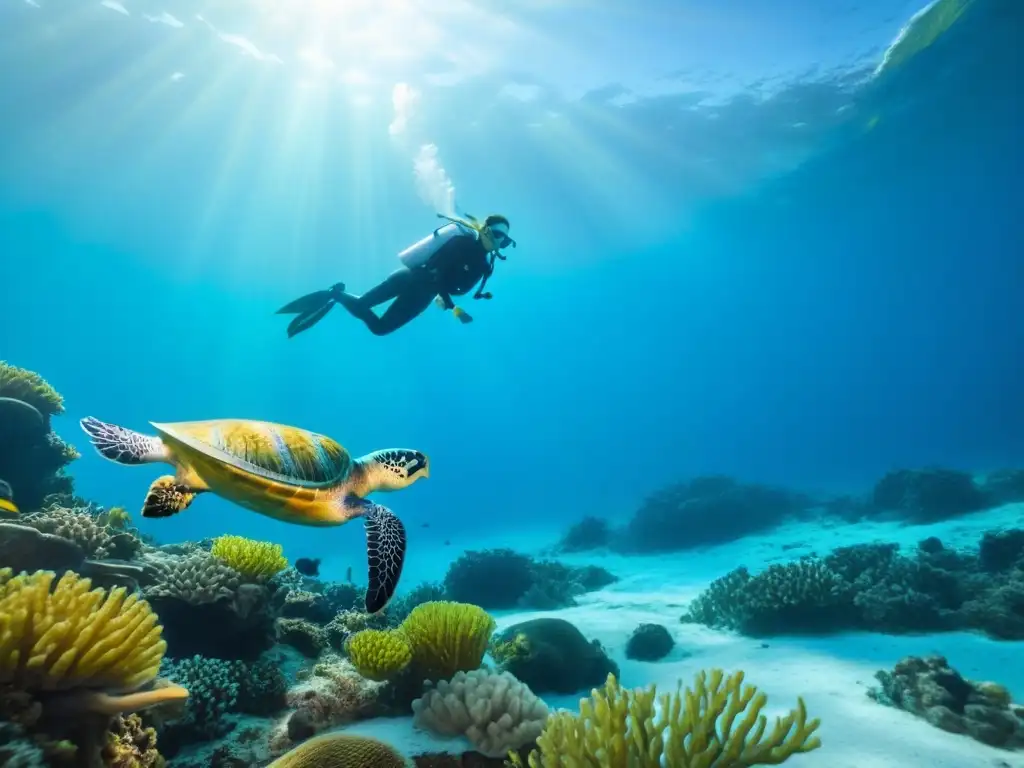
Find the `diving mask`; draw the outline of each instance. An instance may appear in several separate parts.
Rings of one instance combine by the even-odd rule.
[[[515,246],[515,241],[511,239],[508,233],[508,225],[503,222],[496,222],[486,227],[495,245],[499,250],[507,247],[511,245]]]

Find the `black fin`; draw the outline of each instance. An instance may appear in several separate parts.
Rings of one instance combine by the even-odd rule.
[[[335,303],[332,299],[328,299],[327,303],[313,311],[301,314],[295,317],[289,324],[287,329],[288,337],[291,338],[300,333],[312,327],[321,320],[334,305]]]
[[[368,584],[365,596],[365,608],[368,613],[375,614],[383,610],[390,601],[395,593],[403,569],[407,543],[406,533],[403,525],[397,516],[390,510],[378,504],[363,501],[367,510],[364,514],[364,524],[367,538]]]
[[[303,314],[315,311],[320,308],[327,302],[331,301],[332,295],[332,289],[327,289],[314,292],[301,297],[293,301],[276,311],[276,314]],[[342,286],[341,290],[345,290]]]

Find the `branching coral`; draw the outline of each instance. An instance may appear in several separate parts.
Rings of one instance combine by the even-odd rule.
[[[68,570],[50,591],[56,574],[42,571],[14,576],[8,568],[0,572],[0,681],[35,690],[64,690],[77,687],[132,690],[156,677],[166,647],[157,618],[147,603],[121,589],[111,590],[91,589],[91,582]]]
[[[281,545],[248,539],[244,537],[232,535],[223,535],[214,540],[211,554],[239,573],[247,580],[259,582],[265,581],[288,567],[287,559],[283,557]]]
[[[643,690],[631,691],[623,689],[611,674],[603,690],[594,690],[590,700],[582,700],[580,715],[564,712],[551,715],[538,741],[538,748],[528,756],[529,768],[555,768],[566,765],[631,766],[638,768],[743,768],[750,766],[780,764],[795,754],[808,752],[820,747],[821,742],[814,734],[820,724],[817,719],[808,721],[803,699],[785,718],[778,718],[767,736],[768,720],[761,712],[768,700],[752,686],[743,687],[744,676],[741,671],[725,677],[722,670],[714,669],[709,676],[703,671],[696,676],[693,689],[658,696],[655,685]],[[509,755],[513,766],[523,767],[522,759],[515,753]]]
[[[136,713],[126,716],[118,716],[107,736],[107,742],[103,749],[102,755],[106,768],[163,768],[165,761],[157,750],[157,736],[153,727],[143,727],[141,719]]]

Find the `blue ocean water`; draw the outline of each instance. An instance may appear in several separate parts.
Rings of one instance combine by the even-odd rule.
[[[1011,0],[958,1],[962,16],[886,67],[885,56],[922,1],[643,3],[522,2],[500,12],[481,4],[258,2],[2,0],[0,12],[0,263],[4,295],[0,359],[39,372],[65,397],[66,411],[53,428],[83,453],[70,468],[79,495],[128,509],[140,530],[167,544],[231,533],[282,543],[288,558],[319,557],[329,579],[365,568],[363,532],[356,524],[326,531],[285,525],[208,496],[174,519],[144,520],[135,514],[156,471],[116,466],[92,452],[76,421],[88,415],[146,432],[149,423],[239,416],[296,425],[335,437],[356,455],[387,447],[418,448],[431,456],[431,478],[386,499],[410,531],[405,589],[424,578],[438,579],[466,547],[547,544],[586,514],[624,522],[650,493],[674,482],[711,472],[808,491],[864,492],[892,468],[938,465],[978,472],[1024,464],[1020,296],[1024,273],[1020,181],[1024,167],[1021,37],[1024,7]],[[279,305],[339,281],[365,292],[398,265],[396,253],[429,232],[452,204],[475,215],[505,214],[517,243],[489,283],[493,301],[459,300],[476,318],[466,326],[434,307],[393,335],[377,338],[339,308],[308,332],[288,340]]]

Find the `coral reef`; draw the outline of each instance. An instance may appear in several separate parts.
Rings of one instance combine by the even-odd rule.
[[[267,580],[288,567],[288,563],[282,553],[283,549],[281,545],[249,539],[245,537],[233,535],[224,535],[214,539],[210,554],[241,575],[244,580],[251,582],[261,582]]]
[[[381,741],[366,737],[335,733],[316,737],[307,741],[271,763],[267,768],[365,768],[369,766],[376,768],[414,768],[411,762],[390,746]]]
[[[378,682],[390,679],[406,668],[412,659],[412,649],[403,632],[368,629],[355,634],[349,638],[346,649],[352,662],[363,677]]]
[[[954,733],[965,734],[988,745],[1005,748],[1018,748],[1024,746],[1024,708],[1013,707],[1006,687],[990,682],[977,683],[966,679],[953,669],[943,656],[923,657],[906,657],[896,664],[892,672],[880,671],[875,674],[881,685],[868,690],[868,695],[880,703],[908,711],[941,729]]]
[[[552,618],[540,618],[513,625],[497,636],[494,645],[514,648],[514,652],[502,654],[501,666],[525,684],[535,693],[571,694],[599,684],[610,674],[619,675],[619,668],[607,655],[596,640],[589,642],[575,626],[565,620]]]
[[[144,588],[144,595],[161,617],[168,646],[168,654],[174,657],[188,657],[197,655],[214,658],[254,660],[275,643],[276,632],[270,585],[247,583],[242,575],[205,551],[197,550],[185,555],[174,555],[161,552],[149,552],[141,559],[154,574],[153,581]],[[194,627],[204,627],[204,632],[196,632]]]
[[[992,505],[993,501],[977,484],[969,473],[954,470],[932,467],[919,469],[903,469],[888,473],[876,483],[872,499],[874,508],[881,512],[896,512],[904,520],[915,523],[926,523],[958,516],[983,509]]]
[[[479,551],[467,551],[450,565],[444,580],[445,593],[448,599],[475,604],[487,609],[520,608],[551,609],[576,605],[575,597],[614,582],[616,578],[605,570],[597,567],[575,568],[553,561],[536,561],[528,556],[509,549],[494,549]]]
[[[558,543],[557,548],[560,552],[571,553],[589,551],[608,547],[612,539],[612,532],[609,523],[606,519],[591,516],[587,516],[570,527]]]
[[[985,533],[977,553],[950,551],[936,537],[922,541],[912,556],[902,555],[897,544],[877,543],[838,548],[824,558],[810,556],[785,564],[776,564],[754,576],[742,565],[714,582],[691,603],[681,620],[753,635],[820,633],[857,629],[893,633],[978,629],[998,639],[1024,639],[1024,535],[1016,530]]]
[[[108,733],[106,742],[101,753],[104,764],[110,768],[163,768],[166,762],[157,749],[157,736],[154,728],[143,726],[140,716],[135,713],[127,716],[121,715],[117,716]]]
[[[477,751],[488,757],[503,756],[535,741],[540,734],[549,713],[548,708],[529,688],[507,672],[496,673],[487,669],[468,672],[457,672],[450,681],[441,681],[412,703],[415,725],[438,735],[449,736],[464,735]]]
[[[326,657],[313,667],[309,676],[287,692],[286,702],[291,711],[278,724],[271,739],[270,747],[273,754],[280,754],[292,745],[330,728],[381,714],[379,700],[383,684],[366,681],[349,662],[341,659]]]
[[[277,618],[276,627],[278,641],[294,648],[307,657],[316,658],[328,647],[328,637],[326,631],[317,625],[301,619]]]
[[[635,692],[621,688],[614,675],[609,675],[603,690],[593,690],[590,700],[582,700],[580,715],[562,711],[550,716],[538,742],[538,749],[528,757],[529,768],[556,768],[565,764],[622,766],[645,765],[684,768],[715,765],[741,767],[778,764],[797,754],[809,752],[822,746],[815,734],[819,720],[808,721],[803,699],[785,718],[776,718],[774,726],[766,736],[767,718],[761,714],[768,697],[751,686],[743,687],[743,671],[726,676],[716,668],[709,676],[703,671],[696,675],[693,689],[658,696],[655,685]],[[523,768],[524,762],[516,755],[511,756],[512,765]]]
[[[39,510],[48,494],[71,493],[73,488],[72,478],[66,474],[66,467],[79,456],[78,452],[54,433],[51,428],[51,418],[64,412],[63,399],[42,377],[31,371],[0,361],[0,478],[9,483],[13,490],[14,500],[23,511]]]
[[[803,512],[813,504],[809,497],[782,489],[755,484],[743,484],[725,476],[705,476],[664,488],[651,495],[636,512],[621,535],[614,537],[618,547],[630,552],[667,552],[720,543],[772,528]]]
[[[88,558],[101,560],[110,558],[127,560],[132,558],[141,550],[142,542],[133,532],[104,522],[110,517],[103,518],[88,507],[68,508],[55,505],[21,517],[19,523],[35,528],[41,532],[58,536],[76,544]]]
[[[657,661],[668,655],[674,647],[675,642],[667,628],[659,624],[645,623],[639,625],[633,632],[627,641],[625,653],[627,659],[643,661]]]
[[[494,619],[481,608],[475,605],[443,601],[436,601],[418,605],[401,624],[400,630],[408,640],[412,653],[412,664],[418,677],[422,680],[450,680],[457,672],[474,670],[480,667],[495,626]]]

